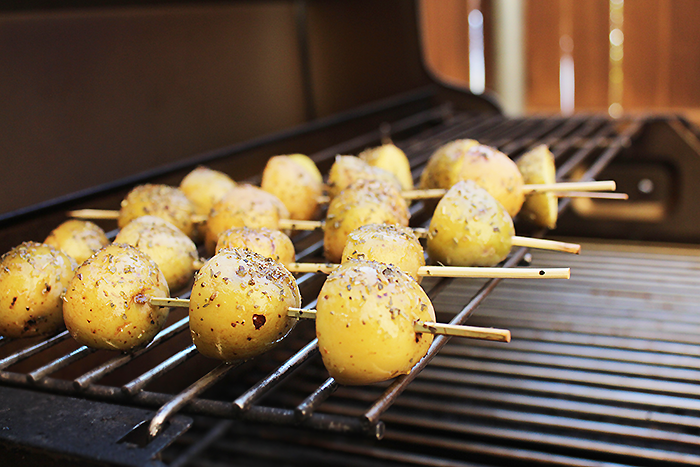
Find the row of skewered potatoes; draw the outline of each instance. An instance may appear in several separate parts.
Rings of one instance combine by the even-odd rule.
[[[302,305],[294,276],[283,266],[294,261],[294,245],[280,230],[284,220],[308,220],[318,216],[324,188],[322,177],[312,160],[302,155],[271,157],[264,172],[261,188],[237,184],[226,175],[200,166],[183,179],[180,188],[152,185],[137,186],[124,200],[117,220],[121,230],[111,245],[101,229],[89,221],[70,220],[58,227],[42,243],[26,242],[3,255],[0,264],[0,334],[12,338],[51,334],[65,325],[78,342],[89,347],[127,351],[146,346],[165,323],[169,309],[151,302],[187,285],[196,271],[189,307],[192,338],[201,354],[224,360],[248,359],[268,349],[286,336],[296,321],[287,312]],[[324,364],[340,383],[361,384],[384,380],[406,372],[426,353],[433,336],[415,332],[414,323],[435,321],[433,306],[419,284],[416,270],[426,262],[419,242],[408,226],[408,206],[400,191],[412,189],[412,177],[406,156],[392,144],[355,156],[338,156],[330,172],[326,190],[331,199],[324,227],[324,244],[327,260],[344,263],[330,275],[319,294],[316,328]],[[421,177],[421,187],[452,187],[439,203],[427,234],[428,255],[443,264],[494,265],[507,256],[514,231],[510,213],[516,214],[523,203],[523,175],[504,154],[470,140],[458,140],[435,152]],[[534,220],[552,226],[552,212],[556,215],[556,198],[537,195],[529,212]],[[502,192],[502,203],[474,183],[463,181],[468,163],[476,167],[477,183]],[[547,148],[539,148],[521,164],[525,175],[531,165],[550,166],[539,161]],[[205,262],[199,259],[195,241],[203,240],[212,258]],[[382,262],[372,261],[370,251],[383,251]],[[535,177],[551,179],[555,177],[537,168]],[[407,240],[401,246],[385,247],[397,238]],[[488,177],[487,161],[497,168]]]

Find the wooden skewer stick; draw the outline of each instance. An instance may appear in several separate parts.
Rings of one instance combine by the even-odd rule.
[[[464,267],[442,266],[423,266],[418,269],[418,276],[452,277],[457,278],[506,278],[529,279],[570,279],[570,268],[510,268],[488,267]],[[286,266],[289,271],[301,273],[316,272],[329,274],[338,268],[339,264],[323,263],[291,263]]]
[[[512,246],[528,247],[532,248],[557,251],[575,254],[580,254],[581,246],[578,244],[564,242],[535,238],[516,236],[512,236]]]
[[[78,210],[70,211],[67,213],[69,217],[83,219],[118,219],[120,214],[118,210],[89,209],[82,209]]]
[[[628,200],[630,196],[626,193],[598,192],[579,192],[574,191],[570,192],[554,192],[554,195],[560,198],[579,198],[600,199],[623,200]]]
[[[487,328],[470,326],[454,325],[430,322],[416,322],[414,328],[415,332],[447,335],[503,342],[510,342],[511,336],[510,331],[502,329]],[[152,306],[173,307],[180,307],[189,308],[189,299],[185,299],[161,297],[151,297],[150,302]],[[316,310],[312,309],[303,309],[290,307],[288,310],[288,316],[299,319],[315,319],[316,315]]]
[[[509,330],[492,328],[458,325],[430,322],[422,322],[418,321],[414,325],[415,332],[447,335],[461,337],[502,342],[510,342],[511,338],[511,334]],[[289,308],[289,316],[301,318],[315,319],[316,310],[295,308]]]
[[[512,245],[526,247],[570,253],[575,254],[580,254],[581,248],[579,244],[569,243],[551,240],[518,236],[512,236]],[[424,228],[414,228],[414,233],[418,236],[424,238],[428,236],[428,229]]]
[[[616,189],[616,181],[592,181],[590,182],[562,182],[550,184],[524,184],[521,189],[525,195],[537,192],[556,192],[557,197],[568,197],[567,192],[575,191],[581,193],[578,197],[585,197],[587,192],[612,191]],[[422,189],[406,190],[401,192],[402,197],[408,200],[415,200],[441,198],[449,190],[438,188],[431,189]],[[330,201],[329,196],[322,196],[317,199],[319,203],[324,204]]]

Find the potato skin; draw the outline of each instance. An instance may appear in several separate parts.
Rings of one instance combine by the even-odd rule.
[[[388,224],[368,224],[353,231],[349,234],[342,255],[342,263],[355,259],[370,261],[375,261],[394,265],[420,283],[421,278],[418,274],[419,267],[425,266],[424,251],[416,235],[410,228]]]
[[[11,338],[21,338],[52,334],[63,327],[63,303],[60,296],[65,292],[77,266],[75,260],[52,246],[34,242],[25,242],[6,253],[0,258],[0,335]]]
[[[244,184],[240,184],[225,195],[223,199],[214,205],[206,223],[205,244],[208,252],[214,254],[220,233],[229,229],[239,227],[260,228],[268,228],[277,230],[280,219],[289,219],[289,212],[283,203],[275,196],[255,186]]]
[[[397,178],[389,171],[376,167],[370,165],[358,157],[345,155],[338,155],[330,169],[327,182],[328,188],[328,193],[331,199],[337,196],[344,190],[355,182],[361,180],[378,180],[388,184],[393,185],[399,192],[401,189],[401,184]]]
[[[424,188],[443,188],[448,189],[460,180],[472,180],[487,191],[502,204],[511,217],[515,216],[520,210],[524,201],[523,186],[523,179],[516,165],[508,156],[494,148],[479,144],[474,144],[473,140],[458,140],[447,144],[437,150],[431,158],[437,155],[436,162],[431,169],[430,162],[423,174],[426,178]]]
[[[79,267],[69,285],[64,300],[64,318],[66,326],[75,340],[79,343],[92,348],[125,351],[131,351],[146,346],[160,330],[165,322],[169,312],[168,308],[152,306],[149,301],[149,297],[169,297],[169,290],[165,278],[155,262],[144,253],[130,245],[114,243],[96,253]]]
[[[142,216],[130,222],[118,233],[115,239],[115,243],[125,243],[133,246],[145,253],[154,260],[165,277],[170,291],[177,291],[183,288],[192,279],[195,268],[195,263],[198,259],[197,247],[193,241],[175,226],[160,218],[153,216]]]
[[[517,162],[517,166],[521,173],[525,184],[550,184],[556,182],[556,170],[554,157],[546,145],[540,145],[525,153]],[[554,192],[544,192],[527,194],[521,212],[521,216],[536,225],[550,229],[555,229],[558,216],[558,200]]]
[[[192,217],[195,212],[194,205],[180,189],[166,185],[147,184],[137,186],[131,190],[121,204],[118,226],[122,228],[134,219],[146,215],[152,215],[162,218],[175,226],[191,238],[196,238],[196,229]]]
[[[413,328],[415,321],[436,321],[432,303],[417,282],[394,266],[371,261],[352,260],[343,264],[329,276],[320,292],[317,305],[316,328],[319,348],[324,364],[332,377],[341,384],[360,385],[383,381],[408,372],[426,353],[433,339],[433,335],[416,333]]]
[[[324,250],[327,261],[340,262],[348,235],[357,228],[367,224],[379,223],[396,224],[403,226],[408,226],[410,216],[406,202],[395,187],[379,181],[358,180],[332,200],[328,208],[324,233]]]
[[[293,243],[289,237],[279,230],[273,230],[265,228],[252,229],[247,227],[228,229],[220,235],[216,248],[216,254],[224,249],[239,248],[244,248],[276,261],[284,265],[286,265],[295,261],[295,249]]]
[[[391,142],[374,148],[369,148],[359,154],[358,157],[372,166],[383,169],[392,173],[399,181],[403,190],[411,190],[413,187],[413,178],[409,161],[405,153]]]
[[[515,232],[511,218],[500,203],[491,196],[488,192],[471,181],[467,180],[456,183],[438,203],[430,223],[427,241],[427,252],[432,261],[451,266],[494,266],[507,257],[512,245],[512,238]]]
[[[301,297],[294,277],[281,264],[245,249],[226,249],[211,258],[196,275],[190,302],[190,329],[193,341],[199,352],[208,357],[228,361],[252,358],[270,349],[285,337],[295,325],[297,320],[288,316],[287,311],[289,307],[300,307]]]
[[[274,195],[282,201],[288,210],[291,219],[300,220],[311,220],[317,217],[320,209],[318,199],[323,193],[323,183],[321,174],[315,164],[308,156],[301,154],[275,156],[269,159],[262,174],[261,188]]]
[[[110,243],[102,228],[90,221],[74,219],[71,219],[64,222],[57,227],[48,235],[44,241],[45,244],[55,247],[74,259],[79,265],[97,251]]]
[[[213,205],[221,199],[228,191],[236,186],[235,181],[225,173],[203,166],[199,166],[185,176],[180,184],[180,189],[194,205],[194,210],[196,214],[205,216],[208,215]]]
[[[432,154],[421,175],[419,185],[420,189],[440,188],[449,189],[458,181],[457,177],[462,161],[462,155],[467,152],[470,148],[479,144],[478,141],[470,139],[460,139],[447,143],[440,147]]]

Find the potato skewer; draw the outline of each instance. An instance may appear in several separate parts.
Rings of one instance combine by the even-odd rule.
[[[431,321],[423,322],[418,322],[414,323],[414,331],[420,333],[427,333],[437,335],[446,335],[484,340],[503,342],[510,342],[511,338],[510,331],[503,329],[461,325],[452,325]],[[171,307],[190,308],[190,299],[154,297],[150,297],[149,302],[152,306],[163,307]],[[287,316],[298,319],[316,319],[317,310],[313,309],[305,309],[292,307],[287,308]]]

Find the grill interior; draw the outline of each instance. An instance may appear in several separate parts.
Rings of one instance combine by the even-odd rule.
[[[694,248],[584,243],[582,257],[515,249],[504,265],[511,266],[531,261],[534,266],[571,266],[571,281],[482,281],[426,279],[423,283],[443,321],[502,327],[513,331],[513,343],[505,345],[437,337],[430,352],[411,373],[390,383],[358,388],[338,387],[322,368],[311,323],[301,323],[279,348],[247,363],[218,364],[199,355],[188,337],[186,312],[173,310],[167,326],[145,350],[126,356],[77,346],[65,332],[45,340],[0,341],[0,382],[7,386],[116,404],[151,408],[145,422],[165,428],[158,448],[139,440],[144,426],[127,436],[121,446],[145,455],[135,458],[113,456],[109,462],[138,466],[172,440],[162,459],[171,465],[237,465],[335,463],[342,465],[403,464],[455,465],[526,464],[596,465],[601,462],[628,464],[697,463],[692,447],[697,441],[697,347],[694,335],[698,257]],[[416,178],[432,152],[447,141],[469,137],[498,148],[515,158],[536,144],[547,143],[557,158],[558,178],[595,179],[653,125],[680,126],[687,136],[696,137],[692,127],[680,119],[634,118],[613,121],[599,116],[513,118],[456,112],[442,104],[400,117],[368,132],[355,135],[310,155],[325,172],[337,153],[355,153],[388,135],[409,155]],[[295,236],[298,261],[315,261],[323,255],[319,232]],[[307,274],[297,278],[307,307],[312,307],[323,277]],[[430,216],[419,202],[412,207],[412,225],[424,225]],[[66,455],[93,460],[95,454],[70,446]],[[215,153],[195,162],[223,163],[228,160]],[[571,203],[560,201],[562,214]]]

